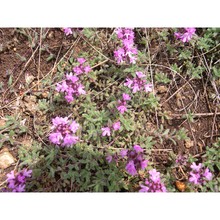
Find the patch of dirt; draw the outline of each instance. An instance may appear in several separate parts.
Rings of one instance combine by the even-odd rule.
[[[82,41],[77,42],[73,49],[69,51],[70,46],[74,45],[77,40],[76,38],[65,36],[62,30],[58,28],[47,28],[42,30],[39,28],[26,29],[2,28],[0,31],[0,97],[0,123],[3,123],[1,116],[19,114],[28,127],[28,135],[21,135],[14,146],[9,144],[5,146],[16,159],[18,155],[16,146],[20,144],[29,146],[33,137],[37,137],[35,125],[43,127],[47,117],[41,110],[37,109],[37,102],[42,99],[49,99],[48,95],[49,90],[38,84],[38,80],[50,75],[52,78],[56,72],[56,65],[64,56],[68,57],[75,56],[84,49],[88,51],[88,45]],[[190,154],[195,155],[203,153],[206,146],[211,146],[217,139],[220,135],[220,115],[214,114],[220,111],[220,107],[216,105],[214,101],[210,100],[210,94],[215,92],[211,86],[206,87],[202,79],[192,80],[188,78],[184,78],[180,75],[176,75],[168,68],[173,61],[167,56],[166,52],[160,42],[152,41],[150,47],[150,52],[152,56],[152,63],[158,65],[153,67],[155,71],[166,73],[171,81],[169,85],[157,85],[156,90],[157,94],[160,98],[162,112],[169,112],[169,119],[162,121],[162,117],[158,116],[158,124],[163,124],[165,129],[178,130],[185,127],[189,139],[185,141],[181,140],[177,141],[177,146],[168,140],[162,147],[157,144],[153,153],[155,161],[160,164],[165,164],[169,163],[169,151],[165,149],[172,149],[175,154]],[[15,164],[4,169],[0,174],[0,183],[5,180],[5,175],[15,168]],[[30,77],[32,90],[26,93],[27,89],[27,78]],[[102,50],[108,52],[108,44],[103,40]],[[193,122],[185,117],[190,112],[194,114]],[[153,127],[151,123],[148,129],[156,129],[156,120],[152,119]],[[92,48],[91,56],[97,56]],[[157,150],[164,147],[163,151]],[[150,31],[150,35],[154,33]],[[38,95],[40,91],[41,96]],[[157,29],[158,31],[163,29]]]
[[[26,82],[27,84],[27,78],[31,76],[31,81],[38,81],[38,75],[40,80],[47,75],[51,74],[51,77],[56,71],[55,65],[66,55],[70,56],[70,53],[67,53],[71,45],[73,45],[76,39],[67,37],[64,35],[62,30],[58,28],[52,28],[44,29],[43,34],[40,28],[25,29],[13,28],[0,28],[0,81],[1,85],[0,90],[0,94],[1,98],[0,103],[0,118],[10,115],[20,114],[22,119],[23,119],[28,127],[28,133],[33,134],[35,133],[34,123],[41,123],[46,120],[36,114],[40,111],[37,112],[36,103],[40,97],[36,97],[34,92],[38,91],[37,83],[29,93],[25,94],[23,93],[27,91]],[[18,145],[21,144],[23,145],[26,139],[27,135],[21,135],[13,147],[10,143],[4,145],[8,148],[11,154],[16,158],[18,158]],[[13,165],[1,171],[0,176],[0,182],[4,181],[7,173],[14,169],[16,165]],[[41,86],[42,98],[47,98],[47,90],[43,91]],[[11,77],[11,83],[9,83]]]

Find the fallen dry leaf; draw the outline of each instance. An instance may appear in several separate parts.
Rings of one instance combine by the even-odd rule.
[[[184,182],[176,181],[175,183],[176,187],[180,192],[184,192],[186,189],[186,184]]]

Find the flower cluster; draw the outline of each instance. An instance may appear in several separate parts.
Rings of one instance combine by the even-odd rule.
[[[79,65],[78,65],[73,68],[73,72],[70,73],[65,75],[65,79],[62,82],[58,83],[57,84],[56,89],[58,92],[62,92],[66,95],[65,96],[66,101],[70,103],[71,102],[75,99],[74,98],[82,94],[86,94],[86,90],[85,92],[84,87],[79,81],[79,79],[78,75],[80,75],[83,73],[87,73],[91,71],[91,67],[89,65],[85,65],[86,60],[83,58],[77,58]]]
[[[102,132],[102,136],[110,136],[111,132],[111,129],[115,130],[115,131],[120,129],[120,121],[116,121],[118,122],[113,123],[112,127],[105,127],[101,128]]]
[[[194,34],[195,34],[196,30],[195,28],[185,28],[184,27],[185,31],[184,33],[176,32],[174,34],[178,40],[179,38],[183,43],[188,42],[190,41]]]
[[[131,100],[131,98],[128,94],[124,93],[123,92],[122,98],[123,96],[123,100],[118,100],[118,104],[117,108],[120,113],[123,114],[124,114],[125,111],[127,111],[127,102],[125,102]]]
[[[131,88],[133,93],[136,93],[138,91],[145,90],[147,92],[151,92],[152,90],[153,85],[151,83],[147,83],[146,76],[141,72],[136,72],[136,77],[132,79],[128,78],[127,78],[125,83],[123,84],[129,88]]]
[[[197,185],[201,185],[205,183],[207,181],[211,180],[212,178],[212,174],[208,168],[204,168],[203,164],[199,163],[197,166],[194,161],[191,166],[190,166],[192,170],[190,173],[190,176],[189,181],[194,184]]]
[[[72,121],[72,122],[68,120],[68,117],[63,118],[61,117],[57,117],[53,119],[52,120],[53,126],[50,128],[54,131],[49,135],[49,140],[54,144],[61,146],[65,146],[70,147],[74,144],[76,144],[79,140],[80,139],[76,136],[75,135],[76,132],[79,128],[79,124],[74,121]]]
[[[118,48],[118,50],[114,51],[114,55],[116,59],[118,64],[122,63],[124,61],[128,61],[133,64],[137,63],[136,62],[137,57],[135,55],[137,54],[137,50],[134,46],[134,33],[132,29],[130,28],[117,28],[115,32],[116,32],[118,38],[122,40],[123,47]]]
[[[32,170],[23,169],[23,170],[19,172],[15,175],[14,171],[12,171],[8,174],[7,175],[7,185],[11,192],[24,192],[25,190],[26,183],[26,179],[29,177],[31,177],[32,171]]]
[[[126,170],[129,174],[133,176],[136,175],[139,170],[143,170],[147,167],[148,163],[148,160],[144,159],[143,149],[138,145],[134,145],[133,150],[122,150],[120,153],[120,154],[122,158],[127,157],[127,161]]]
[[[92,70],[91,69],[90,65],[86,65],[85,62],[86,64],[86,60],[83,58],[77,58],[77,62],[80,64],[78,65],[73,68],[73,72],[77,75],[79,75],[85,73],[87,74],[88,73]]]
[[[160,172],[157,172],[156,169],[153,169],[149,171],[149,178],[145,180],[145,184],[140,184],[141,190],[140,188],[139,192],[167,192],[165,185],[161,182],[160,176]]]
[[[79,79],[78,77],[73,75],[73,73],[70,73],[65,75],[65,81],[64,79],[61,83],[57,83],[56,89],[58,92],[62,92],[66,95],[65,96],[66,101],[70,103],[71,102],[75,99],[74,98],[82,94],[86,94],[86,90],[85,92],[84,87],[79,81]]]
[[[70,35],[71,33],[72,35],[72,31],[71,28],[63,28],[63,30],[66,36]]]
[[[63,28],[63,32],[64,32],[66,36],[73,34],[73,30],[77,30],[81,32],[83,29],[84,28],[71,28],[73,29],[69,28]]]

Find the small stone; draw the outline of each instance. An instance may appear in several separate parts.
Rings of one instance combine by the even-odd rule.
[[[29,95],[31,96],[25,96],[24,99],[25,102],[30,102],[28,103],[32,102],[30,103],[36,103],[37,101],[37,97],[33,95]]]
[[[157,89],[158,93],[160,94],[164,93],[168,91],[168,88],[166,86],[160,85],[162,86],[158,86]]]
[[[35,78],[33,75],[29,75],[28,72],[25,76],[26,83],[29,84],[33,82]]]
[[[50,92],[43,92],[42,95],[42,97],[46,99],[47,97],[48,99],[49,93]]]
[[[191,131],[196,132],[196,129],[194,128],[191,129],[193,130]]]
[[[5,169],[9,167],[13,164],[14,164],[16,160],[11,154],[8,150],[5,149],[4,148],[0,154],[0,169]]]
[[[4,119],[0,119],[0,127],[4,127],[6,125],[6,121]]]
[[[190,148],[194,145],[194,142],[189,139],[185,141],[185,147],[189,149]]]
[[[50,39],[54,38],[54,32],[53,31],[49,32],[49,33],[47,37]]]

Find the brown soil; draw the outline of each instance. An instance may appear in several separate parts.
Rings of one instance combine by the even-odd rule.
[[[65,37],[62,30],[58,28],[44,29],[45,39],[41,39],[41,46],[38,41],[32,43],[28,38],[29,33],[34,40],[33,32],[39,39],[42,31],[38,28],[33,28],[26,36],[17,29],[1,29],[0,30],[0,80],[3,84],[2,90],[0,90],[0,117],[7,115],[15,114],[13,107],[17,98],[20,97],[22,101],[25,95],[30,97],[31,93],[24,94],[25,88],[25,76],[28,74],[40,79],[50,73],[52,77],[56,72],[55,66],[65,54],[68,58],[73,51],[67,52],[77,39],[72,37]],[[162,103],[162,110],[169,113],[170,119],[163,122],[165,128],[174,129],[178,130],[183,127],[187,130],[188,135],[193,144],[189,145],[183,141],[178,141],[177,146],[168,141],[166,148],[172,148],[176,154],[183,153],[190,153],[193,155],[202,154],[206,146],[210,146],[220,135],[219,131],[220,127],[220,115],[215,115],[215,112],[220,112],[220,107],[216,105],[209,99],[208,94],[214,92],[211,86],[206,88],[202,80],[192,80],[186,85],[186,79],[176,76],[165,93],[157,93],[160,97],[160,103]],[[157,62],[155,62],[168,67],[171,61],[166,57],[155,42],[152,42],[152,54],[156,54]],[[181,118],[181,115],[185,115],[189,111],[199,115],[195,118],[193,123]],[[5,180],[5,176],[9,171],[14,169],[14,165],[0,173],[0,183]],[[6,146],[16,159],[17,157],[17,147],[9,145]],[[172,80],[173,73],[165,67],[154,67],[156,69],[170,74]],[[74,56],[82,48],[82,42],[78,42],[74,47]],[[166,154],[163,158],[158,152],[156,155],[158,162],[166,161]],[[33,123],[33,116],[25,114],[22,118],[26,118],[31,123]],[[12,86],[8,87],[8,81],[11,74],[13,77]],[[54,54],[54,59],[47,61],[50,54]],[[21,142],[28,136],[24,135],[17,141]],[[34,133],[34,128],[30,125],[30,135]],[[158,121],[160,125],[162,122],[161,116],[158,116]],[[44,48],[39,56],[39,47]],[[176,93],[172,98],[169,97]],[[180,89],[178,93],[175,92]]]
[[[39,45],[40,32],[40,28],[34,28],[29,32],[25,33],[27,36],[19,32],[19,29],[9,28],[2,28],[0,31],[0,81],[3,85],[0,91],[0,117],[3,117],[7,115],[14,115],[15,113],[13,107],[15,104],[17,99],[19,99],[19,107],[22,111],[22,102],[26,95],[26,98],[30,97],[31,93],[24,94],[27,90],[25,87],[26,81],[24,76],[31,75],[37,78],[41,79],[51,71],[51,75],[56,74],[56,68],[53,68],[60,60],[65,55],[69,57],[70,53],[67,53],[70,47],[75,41],[76,39],[65,37],[62,30],[58,28],[50,29],[52,28],[44,29],[45,38],[41,40],[41,45]],[[8,144],[4,144],[4,147],[8,148],[14,157],[17,158],[17,153],[18,147]],[[26,118],[30,125],[30,133],[33,133],[33,116],[32,118],[26,114],[22,114],[22,118]],[[14,165],[0,173],[0,182],[4,181],[6,175],[9,171],[14,169],[15,165]],[[18,143],[21,143],[28,135],[24,135],[19,138]],[[11,87],[8,86],[8,82],[11,75],[13,78]],[[47,49],[41,51],[40,57],[38,45]],[[47,61],[50,54],[54,54],[54,59]],[[38,38],[34,43],[34,32]],[[38,90],[36,86],[32,90]],[[32,42],[28,38],[32,37]]]

